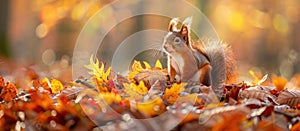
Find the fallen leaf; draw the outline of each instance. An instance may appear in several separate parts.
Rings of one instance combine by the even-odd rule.
[[[127,94],[129,99],[134,100],[141,100],[143,96],[147,94],[148,93],[148,89],[145,85],[143,81],[142,81],[137,85],[133,83],[129,83],[131,84],[124,83],[125,90],[124,90],[126,94]]]
[[[173,84],[171,88],[166,88],[165,93],[163,97],[164,100],[171,104],[174,104],[177,100],[179,96],[180,92],[182,92],[184,90],[184,86],[187,85],[182,83],[180,84],[174,83],[176,84]]]
[[[300,91],[294,90],[295,91],[284,90],[280,92],[279,91],[279,95],[277,100],[279,104],[286,104],[292,107],[296,107],[298,103],[299,105],[300,101]]]
[[[155,64],[155,68],[162,69],[163,69],[162,66],[161,62],[158,60],[157,60]]]
[[[64,87],[62,83],[58,80],[56,79],[52,79],[51,82],[51,89],[52,93],[57,93],[64,89]]]
[[[18,91],[17,89],[13,83],[9,82],[7,82],[6,86],[1,90],[0,99],[0,101],[11,102],[15,97],[16,99]]]
[[[90,70],[89,73],[89,74],[94,75],[99,82],[107,82],[108,80],[108,76],[109,76],[111,71],[111,67],[109,67],[105,72],[105,68],[103,63],[102,63],[100,68],[99,66],[99,61],[97,58],[95,63],[92,55],[90,58],[90,61],[89,65],[85,65],[86,68]]]

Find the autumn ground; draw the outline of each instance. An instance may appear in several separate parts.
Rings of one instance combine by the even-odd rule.
[[[90,64],[85,66],[93,77],[89,78],[83,78],[72,81],[62,82],[59,78],[45,77],[41,77],[38,72],[31,70],[26,72],[27,77],[25,77],[21,80],[10,81],[4,80],[5,76],[0,76],[0,129],[3,130],[171,130],[232,130],[271,130],[275,131],[279,130],[300,130],[300,75],[296,76],[289,80],[281,77],[255,74],[255,72],[250,71],[254,81],[248,82],[227,83],[224,87],[224,94],[219,100],[212,92],[211,88],[193,83],[173,83],[169,81],[166,69],[163,69],[158,60],[153,68],[146,62],[141,62],[135,61],[132,66],[132,71],[126,76],[122,76],[113,72],[111,68],[107,68],[97,60],[95,62],[91,56]],[[24,80],[27,84],[24,88]],[[23,83],[22,86],[17,83]]]

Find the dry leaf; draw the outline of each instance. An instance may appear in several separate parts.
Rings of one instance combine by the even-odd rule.
[[[237,86],[233,86],[235,87],[232,87],[226,95],[226,101],[229,101],[229,98],[231,98],[235,100],[238,100],[239,92],[240,94],[241,87]]]
[[[239,106],[231,106],[223,107],[219,107],[209,110],[207,110],[200,114],[199,121],[199,123],[204,125],[207,127],[211,127],[215,130],[224,130],[229,126],[228,128],[231,129],[236,129],[239,124],[239,122],[243,122],[241,121],[247,118],[246,117],[250,112],[249,108],[246,108],[248,107],[237,105]],[[228,124],[229,120],[232,123]]]
[[[286,84],[285,89],[292,90],[299,90],[300,92],[300,74],[296,74],[296,75],[292,77],[290,81]]]
[[[149,70],[145,70],[139,73],[134,76],[134,80],[138,82],[139,81],[143,81],[145,85],[149,88],[156,82],[159,81],[161,83],[167,83],[168,77],[168,75],[166,71],[154,69],[147,69]]]
[[[280,92],[279,91],[279,95],[277,100],[279,104],[286,104],[292,107],[295,107],[299,102],[300,104],[300,91],[296,91],[296,90],[294,91],[284,90]]]
[[[244,90],[243,90],[241,94],[241,98],[245,98],[250,99],[248,98],[253,98],[261,100],[268,99],[268,98],[272,100],[272,102],[275,102],[276,101],[276,97],[269,92],[268,91],[260,90],[253,88],[255,89],[249,88]]]

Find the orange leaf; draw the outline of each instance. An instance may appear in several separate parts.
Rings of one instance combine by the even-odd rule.
[[[298,131],[300,128],[300,122],[296,123],[296,124],[292,126],[291,131]]]
[[[7,82],[6,87],[5,85],[4,90],[3,88],[0,95],[0,99],[5,101],[7,102],[11,102],[15,97],[16,99],[18,91],[13,83]]]
[[[288,81],[284,78],[283,77],[279,77],[274,75],[272,78],[272,81],[276,88],[276,92],[277,90],[278,92],[284,89],[284,88]]]
[[[184,90],[184,86],[187,85],[182,83],[180,84],[174,83],[176,84],[173,84],[171,88],[166,88],[165,93],[163,97],[163,99],[167,101],[168,103],[173,104],[176,102],[179,96],[179,93],[183,91]]]
[[[244,121],[246,119],[246,115],[242,113],[238,112],[233,112],[235,113],[231,113],[231,115],[227,115],[222,117],[223,119],[224,120],[218,123],[213,126],[212,131],[231,130],[229,131],[239,131],[240,129],[240,123]],[[228,123],[229,122],[231,123]]]

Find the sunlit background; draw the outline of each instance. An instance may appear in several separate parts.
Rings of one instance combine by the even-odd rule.
[[[241,1],[233,0],[186,0],[200,9],[208,18],[212,23],[222,40],[231,45],[236,55],[239,73],[243,76],[247,76],[249,69],[262,74],[274,74],[288,78],[300,72],[300,0],[245,0]],[[37,66],[42,69],[49,69],[52,76],[57,77],[71,77],[64,74],[69,71],[74,47],[80,31],[89,18],[101,8],[114,0],[33,0],[29,1],[17,0],[1,0],[0,3],[0,45],[0,73],[3,75],[12,73],[16,68],[30,66]],[[130,32],[135,30],[141,26],[150,26],[154,25],[149,18],[145,18],[142,24],[137,24],[133,21],[129,21],[126,31]],[[155,23],[157,25],[166,25],[167,21],[161,21],[165,24]],[[177,10],[180,14],[180,5]]]

